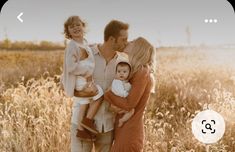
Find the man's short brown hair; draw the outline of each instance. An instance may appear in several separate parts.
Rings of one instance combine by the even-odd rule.
[[[119,35],[121,30],[128,30],[129,26],[127,23],[124,23],[120,21],[116,20],[113,20],[109,22],[106,26],[104,32],[104,41],[107,41],[111,35],[112,36],[115,38],[118,38]]]

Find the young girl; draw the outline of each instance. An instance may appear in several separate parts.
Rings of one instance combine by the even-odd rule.
[[[62,82],[66,95],[73,97],[74,103],[73,101],[72,118],[72,123],[77,124],[78,126],[77,133],[77,137],[83,140],[92,141],[94,140],[93,135],[98,133],[94,124],[93,118],[95,115],[99,107],[102,100],[103,95],[103,91],[100,86],[94,84],[92,76],[94,70],[95,64],[94,57],[91,49],[88,45],[84,38],[84,33],[85,23],[77,16],[72,16],[67,19],[64,25],[64,31],[66,38],[71,39],[65,50],[64,67],[62,77]],[[74,96],[74,90],[81,91],[90,90],[91,94],[91,97],[78,97]],[[91,111],[91,108],[88,108],[89,102],[93,110],[95,111]],[[87,108],[88,110],[87,115],[86,112]],[[93,92],[97,92],[98,89],[98,94]]]

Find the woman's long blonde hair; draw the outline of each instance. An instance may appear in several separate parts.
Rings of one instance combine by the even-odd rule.
[[[155,91],[155,86],[156,68],[156,50],[153,45],[150,44],[147,40],[142,37],[138,37],[133,43],[134,43],[132,48],[128,53],[130,63],[132,66],[132,72],[131,76],[141,68],[148,65],[150,67],[151,73],[150,75],[152,80],[153,80],[153,87],[151,91],[153,94]]]

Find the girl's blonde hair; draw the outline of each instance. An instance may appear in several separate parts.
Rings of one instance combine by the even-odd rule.
[[[149,66],[151,71],[150,76],[153,82],[153,86],[151,92],[154,93],[155,93],[155,86],[156,68],[156,50],[153,45],[150,44],[147,40],[142,37],[140,37],[133,41],[133,44],[134,42],[132,49],[128,52],[130,64],[132,65],[132,72],[131,77],[132,77],[134,73],[138,71],[143,66]]]
[[[67,39],[71,39],[72,38],[69,32],[68,27],[73,24],[73,23],[77,21],[81,22],[84,28],[86,28],[87,24],[82,20],[81,19],[79,16],[71,16],[65,21],[64,26],[64,34]]]

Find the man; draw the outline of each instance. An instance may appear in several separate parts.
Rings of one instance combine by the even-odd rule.
[[[120,21],[113,20],[107,24],[104,31],[104,40],[103,44],[94,45],[92,48],[95,60],[95,69],[93,75],[95,83],[101,86],[104,92],[110,87],[115,75],[116,60],[122,55],[116,52],[122,52],[127,44],[128,35],[128,31],[129,25]],[[106,101],[102,101],[101,105],[97,112],[96,116],[94,117],[96,126],[99,133],[96,137],[96,139],[94,142],[94,147],[96,152],[109,152],[113,141],[113,132],[114,126],[113,122],[114,118],[114,114],[108,110],[109,105]],[[82,141],[76,138],[76,130],[77,125],[72,125],[71,150],[73,152],[90,152],[93,146],[93,142],[86,141]],[[80,92],[75,91],[75,96],[86,96],[86,91]],[[94,107],[89,107],[92,108]]]

